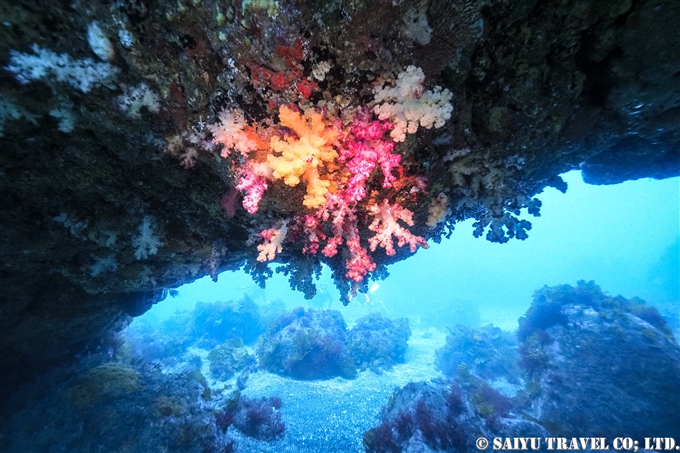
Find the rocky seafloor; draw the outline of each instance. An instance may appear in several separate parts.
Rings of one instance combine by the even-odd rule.
[[[408,328],[407,321],[372,314],[347,327],[338,311],[297,308],[272,314],[273,307],[262,308],[250,300],[199,305],[158,324],[139,322],[98,353],[82,357],[77,365],[45,377],[55,382],[50,391],[42,394],[16,394],[11,401],[21,409],[3,425],[0,443],[3,452],[72,452],[76,451],[131,452],[357,452],[474,451],[477,438],[536,437],[613,437],[628,436],[642,442],[644,437],[679,437],[680,408],[680,348],[671,328],[677,329],[677,316],[665,317],[642,300],[608,296],[595,283],[579,281],[577,286],[563,285],[536,290],[533,302],[514,333],[489,325]],[[236,334],[252,339],[246,345]],[[273,317],[265,329],[262,321]]]

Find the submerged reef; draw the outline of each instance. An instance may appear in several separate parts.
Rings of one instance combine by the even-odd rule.
[[[679,437],[680,433],[680,348],[663,318],[656,309],[637,299],[609,296],[592,282],[579,281],[576,287],[568,285],[545,287],[534,294],[534,300],[525,317],[520,320],[518,335],[520,342],[520,363],[527,375],[527,390],[532,397],[527,413],[556,435],[571,436],[611,436],[618,432],[625,432],[636,438],[655,436]]]
[[[527,238],[531,225],[526,217],[539,215],[541,202],[535,197],[546,187],[567,190],[560,173],[581,167],[587,182],[601,184],[646,177],[662,178],[680,174],[680,93],[676,77],[680,69],[680,6],[674,1],[564,0],[548,3],[528,0],[357,2],[246,1],[172,2],[123,0],[110,4],[26,0],[3,3],[0,39],[0,113],[1,271],[0,386],[12,388],[106,340],[185,282],[243,268],[261,285],[272,274],[271,263],[288,276],[292,287],[312,298],[322,263],[329,265],[345,304],[373,280],[386,277],[388,266],[450,235],[458,222],[475,218],[473,234],[498,243]],[[236,334],[249,344],[249,333]]]
[[[592,282],[579,281],[576,287],[565,285],[543,288],[535,292],[533,302],[526,315],[520,319],[517,335],[519,351],[509,334],[491,326],[476,328],[461,326],[450,329],[446,345],[437,352],[437,365],[449,378],[434,381],[411,383],[397,390],[381,412],[378,424],[363,435],[366,452],[446,451],[455,452],[477,449],[474,443],[482,432],[486,438],[498,437],[597,436],[613,439],[617,432],[630,432],[634,440],[656,435],[676,438],[680,433],[680,400],[680,348],[659,311],[640,300],[609,296]],[[506,383],[511,381],[521,384],[522,390],[509,396]]]
[[[283,404],[279,397],[268,397],[256,399],[252,399],[242,395],[237,390],[226,402],[223,409],[215,414],[215,418],[217,425],[222,431],[226,431],[232,425],[245,435],[257,439],[267,441],[275,440],[283,436],[285,432],[285,424],[282,420],[279,410]]]
[[[253,365],[252,349],[233,337],[209,351],[204,336],[198,335],[172,355],[159,358],[146,351],[167,345],[180,320],[186,319],[187,312],[178,312],[152,332],[150,319],[132,335],[112,339],[100,349],[42,375],[43,382],[24,387],[11,395],[11,406],[19,409],[0,426],[0,450],[11,452],[129,451],[150,453],[171,452],[357,452],[363,447],[368,453],[407,452],[458,452],[476,449],[476,438],[511,437],[605,437],[611,442],[618,432],[630,432],[632,437],[678,437],[680,348],[659,313],[641,300],[609,296],[593,283],[580,282],[575,286],[564,285],[538,289],[525,316],[520,319],[516,337],[493,326],[453,326],[447,334],[414,328],[412,344],[405,350],[411,331],[404,319],[392,319],[374,314],[359,319],[349,333],[339,312],[298,308],[280,315],[256,341],[260,368]],[[204,304],[194,313],[223,315],[226,303]],[[364,338],[368,340],[358,350],[354,348]],[[357,372],[357,367],[378,370]],[[437,346],[437,363],[431,360]]]
[[[333,310],[315,310],[300,307],[282,315],[270,324],[266,333],[258,340],[257,353],[260,367],[272,372],[300,379],[318,379],[339,376],[350,378],[355,377],[357,372],[355,362],[346,344],[346,324],[340,312]]]
[[[463,325],[448,327],[449,333],[446,337],[446,344],[435,352],[437,366],[446,376],[453,377],[459,372],[459,368],[462,364],[473,374],[485,380],[492,381],[498,379],[505,379],[508,383],[517,384],[520,373],[518,363],[517,343],[513,335],[492,325],[477,328]]]
[[[223,344],[212,349],[208,355],[208,359],[210,362],[210,374],[216,379],[225,380],[230,378],[247,367],[256,364],[256,360],[243,346],[243,342],[239,337],[225,341]]]
[[[210,350],[232,340],[250,345],[254,345],[259,336],[265,332],[268,322],[283,312],[285,308],[282,303],[257,304],[247,296],[237,301],[220,301],[212,303],[197,302],[191,311],[179,311],[172,316],[158,323],[152,320],[137,322],[126,331],[125,337],[130,347],[149,360],[166,358],[186,352],[192,346]]]
[[[355,378],[358,371],[369,369],[378,374],[383,371],[392,369],[395,364],[404,363],[408,340],[411,334],[407,318],[393,319],[384,317],[378,313],[372,313],[357,320],[356,325],[348,332],[342,314],[334,310],[316,310],[309,308],[298,307],[270,323],[267,332],[258,340],[257,353],[260,367],[271,372],[299,379],[327,379],[338,376],[346,378]]]
[[[175,375],[164,374],[155,368],[135,369],[128,365],[117,363],[105,363],[93,368],[81,370],[64,383],[52,388],[41,401],[26,408],[7,424],[3,424],[3,433],[0,446],[4,452],[35,452],[39,451],[62,452],[84,451],[191,452],[221,451],[229,442],[206,413],[203,388],[191,373]]]
[[[408,318],[401,318],[394,320],[383,316],[378,313],[372,313],[357,320],[356,324],[350,331],[347,338],[348,346],[357,366],[361,370],[369,369],[379,374],[383,370],[389,370],[395,364],[404,362],[408,339],[411,335]]]
[[[547,430],[538,424],[515,415],[510,416],[511,403],[509,399],[498,394],[491,387],[485,386],[480,390],[458,385],[455,381],[440,380],[428,383],[420,382],[410,384],[396,391],[381,413],[379,425],[365,433],[363,441],[367,453],[398,453],[410,451],[429,451],[458,452],[476,449],[475,442],[482,432],[487,438],[516,436],[535,437],[545,437],[549,435]]]
[[[266,327],[266,323],[262,321],[259,307],[247,297],[239,301],[209,303],[198,302],[191,312],[175,321],[180,325],[186,326],[184,330],[188,336],[199,339],[198,345],[213,346],[232,338],[241,338],[245,344],[253,344]]]
[[[250,372],[256,367],[257,361],[253,352],[247,346],[254,346],[256,341],[265,330],[265,326],[272,317],[277,316],[284,311],[283,303],[277,302],[256,304],[249,296],[239,301],[217,302],[211,303],[197,302],[192,311],[178,311],[173,315],[161,321],[143,318],[131,325],[117,341],[112,342],[110,354],[118,360],[150,362],[155,366],[172,367],[181,366],[184,362],[191,368],[201,369],[205,363],[208,368],[202,371],[215,380],[226,380],[237,375],[241,385],[246,381]]]

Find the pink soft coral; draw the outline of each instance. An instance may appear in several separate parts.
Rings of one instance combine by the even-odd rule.
[[[339,162],[346,162],[346,168],[352,173],[352,177],[348,181],[345,193],[349,201],[360,201],[366,197],[365,184],[376,166],[380,165],[384,176],[383,187],[389,189],[397,178],[391,174],[393,169],[399,167],[401,160],[401,155],[391,153],[395,146],[393,141],[383,138],[384,133],[394,126],[388,121],[372,121],[370,112],[365,109],[357,113],[352,125],[351,135],[345,142],[345,147],[340,150]]]
[[[330,257],[335,256],[338,252],[337,247],[342,244],[344,238],[357,229],[357,220],[355,212],[348,204],[347,200],[338,194],[332,194],[328,193],[326,196],[326,203],[324,207],[319,210],[318,216],[322,221],[327,222],[331,217],[333,236],[328,238],[327,244],[322,251],[325,256]]]
[[[243,207],[251,214],[256,214],[259,209],[259,205],[264,193],[268,187],[268,182],[266,178],[256,173],[251,165],[243,173],[236,188],[238,190],[247,192],[243,200]]]
[[[366,274],[375,270],[376,265],[365,249],[361,247],[359,234],[355,230],[347,240],[347,244],[349,251],[349,256],[346,262],[346,266],[347,270],[346,277],[357,282],[361,282]]]
[[[337,255],[337,249],[345,238],[348,249],[348,256],[346,260],[347,278],[360,283],[366,274],[375,270],[376,265],[361,244],[358,228],[358,221],[354,210],[349,205],[347,199],[337,194],[326,194],[327,203],[324,208],[320,209],[319,215],[322,220],[328,221],[332,215],[332,224],[333,236],[328,238],[327,244],[321,252],[328,257]]]
[[[322,226],[316,217],[306,214],[308,215],[298,215],[295,219],[295,237],[304,236],[304,244],[302,250],[303,254],[317,254],[319,247],[321,241],[326,239]]]
[[[280,227],[267,229],[260,232],[259,234],[263,241],[257,248],[260,253],[256,259],[260,262],[270,261],[275,258],[277,253],[281,253],[282,249],[282,242],[286,239],[288,231],[287,224],[288,224],[288,220],[281,222]]]

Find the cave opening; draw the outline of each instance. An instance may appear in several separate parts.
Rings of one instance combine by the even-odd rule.
[[[541,381],[534,377],[544,364],[539,353],[544,337],[570,322],[575,315],[563,307],[577,299],[586,306],[585,315],[606,319],[624,308],[672,337],[680,328],[678,297],[678,225],[679,179],[631,181],[613,186],[586,185],[577,171],[562,175],[569,187],[565,195],[552,188],[539,195],[543,203],[543,216],[535,219],[529,240],[500,245],[472,237],[472,221],[459,224],[451,238],[418,253],[412,259],[393,265],[389,278],[371,285],[347,306],[342,305],[327,267],[318,278],[318,293],[311,301],[289,288],[285,277],[277,273],[260,289],[245,272],[222,273],[216,283],[207,277],[187,285],[134,321],[122,335],[126,345],[125,353],[170,375],[192,374],[208,394],[207,405],[215,411],[217,423],[235,444],[260,451],[353,451],[363,444],[367,451],[379,451],[387,435],[381,429],[399,422],[384,414],[397,410],[389,402],[393,386],[405,386],[399,393],[430,391],[408,386],[453,376],[456,383],[444,390],[462,413],[466,394],[473,412],[487,421],[510,416]],[[421,397],[417,411],[403,413],[414,427],[433,414],[432,402]],[[593,341],[609,345],[615,335],[625,335],[612,326]],[[353,369],[343,369],[342,353],[353,355]],[[259,409],[259,424],[242,414]],[[592,367],[595,359],[586,355],[579,358]],[[464,439],[464,434],[454,430],[450,439]],[[559,371],[551,371],[550,380],[560,381]],[[374,417],[383,413],[382,423],[376,427]],[[310,359],[295,357],[302,349]],[[603,351],[590,345],[593,356]],[[337,356],[321,353],[333,349]],[[604,308],[618,303],[612,312]]]

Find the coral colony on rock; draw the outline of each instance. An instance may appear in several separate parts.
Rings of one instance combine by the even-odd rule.
[[[369,253],[380,247],[390,256],[395,254],[395,239],[398,247],[408,245],[412,253],[418,246],[427,248],[426,239],[413,234],[405,226],[414,226],[413,213],[402,204],[412,202],[427,186],[425,177],[402,166],[402,154],[394,152],[397,144],[406,140],[406,134],[415,134],[420,126],[428,129],[442,127],[451,116],[451,92],[436,86],[432,91],[424,88],[425,75],[420,68],[410,66],[399,74],[394,87],[376,86],[373,91],[374,98],[369,105],[343,108],[333,103],[322,103],[316,109],[309,105],[302,107],[282,105],[278,108],[278,121],[268,127],[247,123],[241,110],[223,110],[219,117],[219,122],[208,127],[213,136],[209,149],[216,145],[221,148],[214,151],[231,162],[230,169],[239,181],[234,188],[244,193],[242,204],[247,213],[255,214],[270,185],[279,184],[295,187],[303,183],[306,189],[300,205],[290,205],[290,213],[300,212],[285,218],[268,218],[264,223],[272,226],[256,233],[253,240],[259,240],[257,261],[270,261],[283,251],[285,241],[302,244],[303,253],[313,255],[320,253],[329,260],[337,255],[341,246],[345,245],[345,277],[359,284],[365,276],[377,268]],[[294,69],[304,55],[299,38],[293,48],[277,47],[277,51]],[[287,78],[278,78],[263,68],[257,68],[255,81],[268,80],[276,91],[284,89]],[[359,218],[369,218],[368,229],[375,233],[368,241],[368,247],[362,245],[358,227]],[[319,89],[314,81],[300,88],[300,81],[293,79],[287,82],[294,85],[304,99],[309,98],[312,88]],[[446,213],[446,204],[431,209],[428,223],[436,224]],[[382,173],[382,183],[369,192],[367,186],[378,168]]]
[[[553,0],[378,0],[374,1],[214,0],[71,2],[0,2],[0,190],[2,194],[0,240],[0,452],[256,453],[454,453],[494,449],[552,450],[552,444],[588,451],[589,439],[602,440],[603,450],[670,451],[680,444],[680,318],[677,180],[631,182],[643,178],[668,179],[680,176],[680,2],[669,0]],[[615,202],[599,202],[590,218],[578,211],[604,187],[545,206],[536,196],[551,187],[564,194],[576,168],[588,184],[624,186]],[[560,220],[527,258],[529,223],[524,214],[539,217],[542,208]],[[590,279],[612,287],[612,296]],[[619,236],[608,248],[598,242]],[[278,285],[284,277],[294,292]]]

